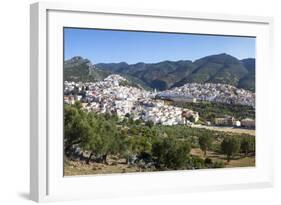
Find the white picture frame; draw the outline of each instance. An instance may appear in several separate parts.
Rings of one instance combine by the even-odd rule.
[[[218,190],[260,187],[268,187],[273,186],[273,134],[270,130],[270,121],[274,119],[269,111],[262,108],[270,108],[275,95],[271,91],[270,76],[264,67],[273,70],[272,62],[273,38],[273,19],[269,17],[248,16],[190,12],[186,11],[166,11],[117,8],[98,8],[92,4],[54,3],[39,2],[31,5],[30,26],[30,111],[31,126],[30,131],[30,198],[38,202],[45,201],[83,199],[151,194],[176,193],[194,191]],[[64,177],[62,172],[63,166],[63,153],[62,96],[63,38],[62,33],[63,27],[107,28],[114,29],[195,33],[252,36],[257,37],[256,60],[256,110],[257,114],[256,123],[257,140],[256,167],[250,168],[242,168],[207,170],[161,172],[149,173],[119,174],[76,177]]]

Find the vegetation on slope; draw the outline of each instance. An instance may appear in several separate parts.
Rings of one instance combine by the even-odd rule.
[[[195,128],[179,125],[171,126],[155,125],[138,121],[133,121],[132,119],[120,121],[117,117],[107,114],[100,114],[83,111],[81,104],[77,102],[75,105],[64,105],[64,147],[66,159],[69,160],[75,158],[88,164],[95,163],[109,165],[111,159],[115,158],[113,166],[120,164],[118,160],[127,165],[133,167],[151,171],[187,169],[212,168],[217,168],[227,166],[221,159],[212,157],[209,153],[225,154],[228,162],[238,156],[241,158],[252,156],[255,152],[254,141],[255,137],[245,134],[224,133],[205,129]],[[235,149],[227,144],[224,146],[222,142],[229,138],[235,138],[235,143],[240,145]],[[205,155],[202,157],[191,153],[191,149],[201,148]],[[75,147],[81,149],[82,152],[76,153]]]
[[[255,110],[256,109],[251,106],[241,105],[227,104],[212,102],[203,101],[205,102],[196,102],[198,103],[186,102],[183,103],[179,102],[173,102],[173,105],[181,107],[190,109],[199,113],[200,119],[202,121],[209,121],[214,122],[214,119],[219,117],[232,116],[236,118],[234,119],[241,120],[247,118],[255,119]]]

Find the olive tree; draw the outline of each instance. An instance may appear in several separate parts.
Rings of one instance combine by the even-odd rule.
[[[201,135],[203,136],[199,136],[199,142],[200,148],[204,153],[205,158],[207,154],[207,150],[211,148],[213,140],[213,138],[207,135]]]
[[[228,137],[224,138],[224,139],[221,144],[221,149],[222,153],[226,155],[227,157],[227,162],[229,162],[232,156],[233,156],[239,152],[240,148],[240,140],[238,138],[232,137]]]
[[[122,153],[123,149],[125,148],[124,145],[124,138],[121,134],[119,130],[117,128],[115,119],[111,120],[107,117],[109,116],[102,116],[94,115],[93,113],[89,113],[88,115],[88,119],[87,120],[90,126],[91,130],[86,140],[81,143],[82,149],[90,152],[90,154],[88,158],[87,163],[89,163],[92,157],[95,155],[101,158],[103,163],[107,164],[107,159],[108,155],[118,154]]]
[[[188,156],[189,153],[191,148],[189,143],[185,141],[182,141],[169,137],[155,141],[152,147],[152,154],[155,159],[158,166],[163,166],[167,168],[174,169],[179,169],[185,167],[187,162]]]
[[[243,137],[243,139],[241,141],[241,152],[245,154],[245,156],[248,156],[248,153],[253,152],[255,152],[255,138],[251,137]]]
[[[73,106],[65,105],[64,108],[64,150],[66,154],[72,146],[78,144],[87,142],[90,135],[91,131],[91,127],[88,122],[87,117],[87,113],[82,110],[81,111],[80,104],[79,105],[78,103]]]

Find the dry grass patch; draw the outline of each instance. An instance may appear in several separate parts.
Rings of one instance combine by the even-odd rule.
[[[229,163],[228,163],[225,155],[217,153],[213,151],[207,151],[207,157],[213,160],[222,160],[224,163],[226,168],[243,167],[254,167],[255,165],[255,156],[251,156],[245,157],[242,155],[240,155],[233,157]],[[200,148],[193,148],[190,153],[195,156],[197,156],[204,159],[204,154]]]

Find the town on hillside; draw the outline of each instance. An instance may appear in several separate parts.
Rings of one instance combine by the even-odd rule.
[[[63,96],[63,124],[64,176],[140,172],[156,172],[161,171],[251,167],[256,166],[256,135],[255,128],[256,110],[255,97],[256,87],[255,83],[256,69],[256,39],[252,37],[211,35],[180,33],[114,30],[87,28],[64,28]]]
[[[192,83],[188,83],[180,87],[176,87],[171,89],[160,92],[154,91],[150,91],[137,87],[129,85],[124,77],[116,74],[111,74],[103,80],[98,82],[74,82],[64,81],[64,103],[72,105],[79,100],[82,104],[83,108],[89,112],[114,114],[121,120],[127,117],[135,121],[140,120],[146,122],[151,122],[155,124],[168,125],[193,125],[199,122],[199,112],[178,106],[170,105],[169,101],[191,102],[194,103],[204,101],[232,104],[245,105],[255,108],[255,95],[253,92],[237,88],[233,86],[225,84],[214,84],[208,83],[204,84]],[[213,122],[208,121],[200,122],[206,125],[242,127],[255,129],[255,120],[250,118],[236,119],[232,116],[225,116],[223,117],[216,117]]]

